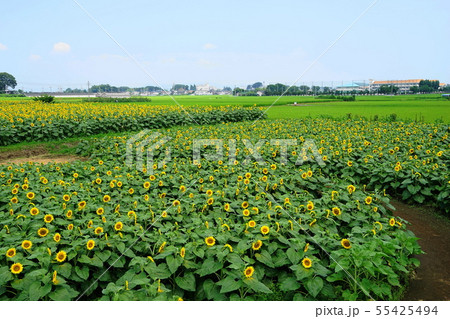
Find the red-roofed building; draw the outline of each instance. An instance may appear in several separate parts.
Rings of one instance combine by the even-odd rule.
[[[410,88],[414,86],[419,86],[420,81],[422,81],[422,79],[412,79],[408,80],[397,80],[377,81],[372,81],[370,84],[370,90],[375,90],[379,89],[382,85],[391,85],[395,86],[399,88],[399,91],[404,91],[402,92],[410,91]]]

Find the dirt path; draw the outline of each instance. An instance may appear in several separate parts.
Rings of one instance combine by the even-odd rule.
[[[402,300],[450,300],[450,251],[448,247],[450,243],[450,221],[443,217],[437,216],[430,209],[412,207],[397,201],[393,200],[392,205],[397,209],[394,214],[403,218],[412,224],[407,227],[420,239],[419,243],[425,253],[416,257],[420,260],[421,264],[417,271],[415,278],[411,280],[409,289]]]

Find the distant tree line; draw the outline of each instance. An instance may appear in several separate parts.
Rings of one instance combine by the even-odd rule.
[[[101,84],[99,85],[94,85],[89,89],[89,93],[114,93],[137,92],[158,92],[162,90],[160,87],[153,86],[137,87],[134,88],[126,86],[112,86],[108,84]],[[88,93],[87,89],[76,89],[68,88],[63,92],[68,93]]]
[[[196,86],[195,84],[193,85],[178,84],[174,84],[172,87],[173,92],[174,91],[183,90],[187,91],[188,90],[194,91],[196,90]]]

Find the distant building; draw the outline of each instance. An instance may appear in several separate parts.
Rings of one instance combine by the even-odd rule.
[[[212,86],[208,85],[210,84],[207,84],[203,85],[196,85],[196,88],[195,95],[212,95],[216,90],[217,89]]]
[[[339,86],[336,87],[336,91],[346,92],[357,91],[363,91],[366,89],[368,89],[367,85],[365,83],[355,82],[351,82],[353,83],[346,84]]]
[[[395,86],[399,88],[399,92],[406,92],[410,91],[411,88],[415,86],[418,87],[421,80],[423,79],[412,79],[408,80],[398,80],[378,81],[372,81],[370,84],[370,90],[375,90],[379,89],[382,85],[386,85],[390,86],[391,85]]]

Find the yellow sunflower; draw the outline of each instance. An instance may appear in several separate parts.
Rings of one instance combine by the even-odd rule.
[[[252,249],[256,251],[260,249],[261,248],[263,243],[262,242],[261,240],[258,240],[252,244]]]
[[[44,219],[45,223],[51,223],[54,219],[53,215],[49,214],[48,214],[44,216]]]
[[[246,278],[251,278],[254,272],[254,267],[250,266],[246,268],[243,273],[244,273],[244,274]]]
[[[263,235],[267,235],[269,233],[270,229],[268,226],[265,225],[261,227],[260,230]]]
[[[394,218],[390,218],[389,223],[390,226],[395,226],[396,222]]]
[[[123,223],[121,222],[117,222],[114,227],[115,230],[117,231],[121,231],[123,228]]]
[[[23,271],[23,267],[22,264],[18,263],[14,263],[11,267],[10,269],[13,274],[19,274]]]
[[[337,207],[333,207],[332,210],[332,212],[334,216],[338,216],[341,215],[341,209]]]
[[[86,205],[86,201],[82,201],[78,203],[78,207],[79,209],[83,209]]]
[[[32,242],[28,240],[24,240],[21,245],[22,248],[26,250],[29,250],[32,246]]]
[[[95,246],[95,242],[94,240],[90,240],[86,243],[88,244],[86,245],[88,250],[92,250]]]
[[[312,263],[311,259],[310,259],[306,257],[302,259],[302,266],[307,269],[312,267]]]
[[[59,242],[61,239],[61,235],[58,233],[56,233],[53,238],[55,242]]]
[[[39,233],[37,234],[41,237],[44,237],[48,235],[49,231],[47,228],[40,228],[37,233]]]
[[[67,255],[65,251],[59,251],[56,255],[56,260],[61,263],[65,261],[67,257]]]
[[[351,194],[356,190],[356,187],[353,185],[349,185],[348,187],[347,185],[347,189],[350,195]]]
[[[11,258],[15,256],[16,254],[16,250],[15,248],[11,248],[7,250],[6,255],[9,258]]]
[[[205,238],[205,243],[209,246],[214,246],[216,241],[214,237],[210,236],[210,237]]]
[[[345,249],[349,249],[351,248],[351,244],[349,240],[347,239],[343,239],[341,240],[341,244]]]

